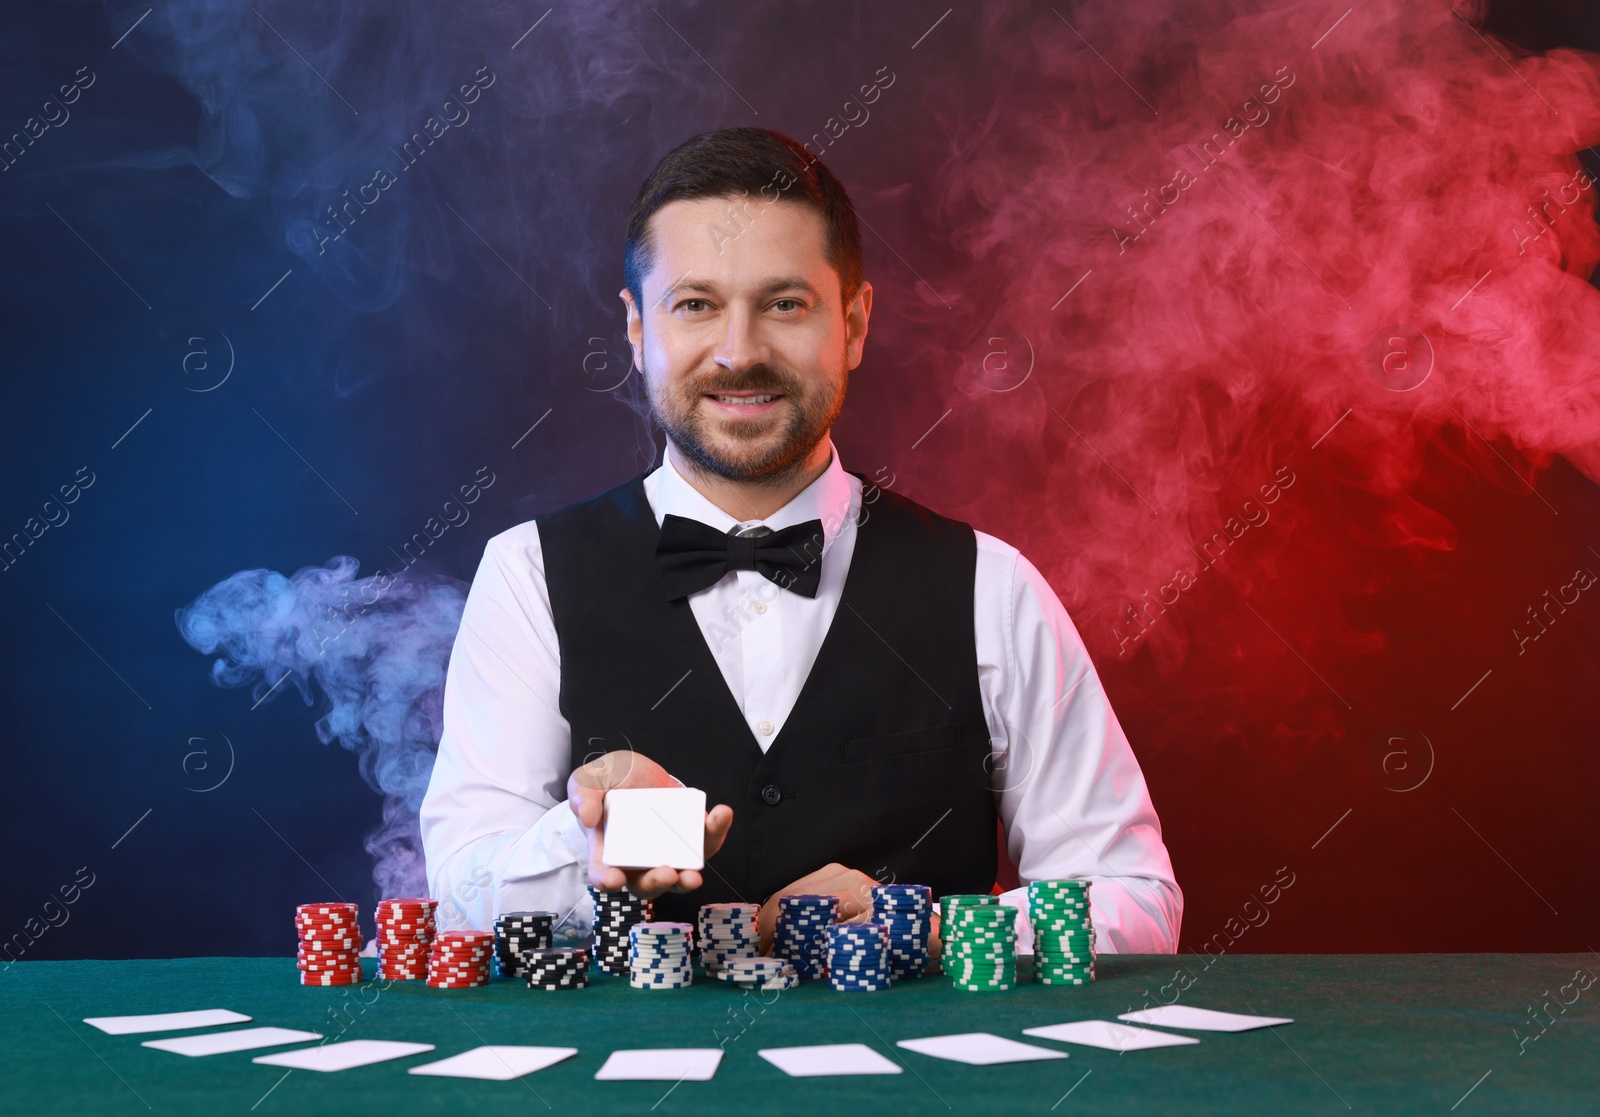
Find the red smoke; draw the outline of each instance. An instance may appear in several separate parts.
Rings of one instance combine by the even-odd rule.
[[[1451,443],[1484,478],[1526,493],[1484,441],[1517,462],[1528,480],[1557,453],[1600,480],[1600,396],[1585,346],[1600,319],[1600,295],[1585,282],[1600,256],[1592,182],[1574,154],[1600,136],[1600,85],[1592,58],[1568,51],[1521,58],[1440,4],[1375,3],[1342,14],[1339,4],[1187,3],[1059,7],[1047,27],[994,17],[984,34],[1018,77],[976,135],[970,127],[936,186],[938,216],[968,260],[947,278],[920,285],[922,321],[971,316],[971,345],[943,362],[962,370],[947,434],[983,440],[957,459],[994,467],[929,487],[940,467],[927,456],[900,470],[944,509],[1001,530],[1036,560],[1066,600],[1097,659],[1145,649],[1167,670],[1182,663],[1189,636],[1180,611],[1152,604],[1212,575],[1212,555],[1248,545],[1257,564],[1288,545],[1305,507],[1283,479],[1311,472],[1335,477],[1355,546],[1453,548],[1453,525],[1412,495],[1426,449],[1446,427],[1471,432]],[[913,439],[939,412],[922,409],[902,420]],[[1372,651],[1378,641],[1346,632],[1348,651]],[[983,424],[962,426],[967,409],[981,409]]]
[[[1056,586],[1095,658],[1157,788],[1174,767],[1149,760],[1169,749],[1226,757],[1249,736],[1313,746],[1371,732],[1401,705],[1447,712],[1478,670],[1452,665],[1391,691],[1376,664],[1422,625],[1374,606],[1400,570],[1435,578],[1428,557],[1457,549],[1460,517],[1448,511],[1465,480],[1496,485],[1543,517],[1556,511],[1536,489],[1556,454],[1600,482],[1600,390],[1589,351],[1600,320],[1600,295],[1587,281],[1600,257],[1594,183],[1575,155],[1600,137],[1600,82],[1594,57],[1564,50],[1530,58],[1438,2],[1272,3],[1184,0],[1168,3],[1057,5],[1041,14],[991,9],[971,56],[987,60],[995,108],[979,115],[974,91],[931,105],[948,135],[948,159],[935,183],[903,192],[929,224],[952,231],[953,260],[920,267],[916,295],[899,298],[895,366],[960,369],[955,386],[877,407],[866,422],[895,424],[894,449],[879,450],[910,494],[1017,544]],[[1471,627],[1481,590],[1462,585],[1438,607],[1433,640],[1495,642],[1524,604]],[[1180,837],[1232,803],[1205,787],[1205,803],[1167,800]],[[1570,535],[1549,564],[1523,564],[1524,577],[1568,579],[1584,548]],[[1339,814],[1317,805],[1291,825],[1315,833]],[[1261,786],[1293,762],[1268,758]],[[924,339],[956,337],[967,346],[951,353]]]

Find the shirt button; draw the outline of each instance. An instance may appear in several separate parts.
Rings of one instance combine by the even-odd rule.
[[[770,721],[764,720],[757,724],[758,731],[763,735],[771,735],[774,727]]]
[[[763,788],[760,794],[762,799],[766,804],[774,806],[778,804],[782,798],[782,793],[780,788],[773,784],[770,784]]]
[[[764,601],[757,600],[752,603],[752,611],[758,615],[764,614],[767,610],[767,605]]]

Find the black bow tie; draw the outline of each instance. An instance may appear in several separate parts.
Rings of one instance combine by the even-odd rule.
[[[816,519],[758,536],[741,536],[725,533],[694,519],[669,514],[665,515],[656,551],[669,602],[714,585],[730,570],[754,570],[781,587],[813,599],[819,589],[823,534],[822,521]]]

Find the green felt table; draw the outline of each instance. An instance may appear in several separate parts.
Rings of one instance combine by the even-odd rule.
[[[0,1112],[24,1114],[222,1113],[374,1115],[448,1113],[715,1113],[840,1115],[855,1113],[1346,1113],[1600,1113],[1600,983],[1560,1007],[1557,992],[1580,969],[1600,975],[1594,955],[1517,955],[1243,955],[1219,957],[1209,968],[1196,956],[1101,956],[1097,983],[1083,988],[1022,987],[1002,993],[963,993],[934,976],[877,993],[837,993],[818,982],[780,993],[756,993],[704,978],[681,991],[635,991],[622,979],[599,977],[589,989],[546,994],[505,979],[475,990],[445,991],[399,982],[332,989],[300,987],[292,960],[249,958],[15,963],[0,975],[5,1007],[0,1046]],[[976,1067],[939,1060],[893,1047],[897,1039],[982,1030],[1022,1041],[1024,1027],[1101,1017],[1171,1000],[1201,1007],[1293,1017],[1293,1025],[1235,1034],[1197,1033],[1199,1045],[1123,1053],[1033,1041],[1071,1054],[1064,1060]],[[338,1039],[389,1039],[433,1043],[435,1052],[339,1073],[292,1072],[250,1062],[257,1052],[190,1058],[141,1047],[147,1036],[109,1036],[82,1023],[83,1017],[209,1008],[232,1008],[263,1024],[305,1029]],[[406,1068],[483,1044],[539,1044],[577,1047],[578,1056],[520,1080],[492,1082],[411,1076]],[[714,1080],[702,1082],[595,1082],[593,1075],[611,1051],[627,1047],[718,1047],[726,1052]],[[863,1042],[905,1065],[897,1076],[790,1078],[757,1056],[761,1047]],[[1554,1020],[1531,1030],[1526,1006],[1547,1000]]]

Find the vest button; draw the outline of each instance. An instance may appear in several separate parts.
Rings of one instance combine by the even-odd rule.
[[[762,799],[766,804],[774,806],[780,802],[783,796],[780,788],[774,784],[770,784],[763,788],[760,794]]]

